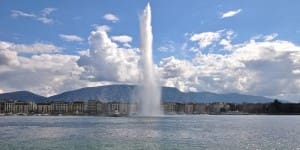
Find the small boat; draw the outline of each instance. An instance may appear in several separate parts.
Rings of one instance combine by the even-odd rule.
[[[229,112],[220,113],[223,115],[249,115],[249,113],[237,111],[227,111]]]
[[[27,116],[27,114],[25,113],[18,113],[15,115],[22,116]]]
[[[115,117],[120,117],[121,116],[118,110],[115,110],[113,114],[110,116]]]

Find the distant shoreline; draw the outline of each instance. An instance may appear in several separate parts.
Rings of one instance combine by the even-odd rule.
[[[160,116],[138,116],[132,115],[134,116],[128,115],[117,116],[105,115],[47,115],[31,114],[27,115],[9,114],[0,114],[0,117],[66,117],[70,116],[81,117],[160,117],[177,116],[205,116],[203,115],[210,116],[296,116],[300,115],[300,113],[289,113],[271,114],[253,114],[247,113],[233,114],[221,113],[219,114],[164,114]]]
[[[27,102],[19,101],[7,100],[5,101],[0,101],[0,116],[12,116],[16,115],[21,116],[63,116],[67,115],[76,116],[113,116],[118,117],[123,116],[127,116],[131,114],[138,114],[141,108],[139,103],[129,103],[111,102],[105,103],[97,100],[81,101],[66,102],[62,101],[46,102]],[[274,100],[274,102],[268,103],[227,103],[223,102],[207,103],[183,103],[165,102],[161,103],[161,109],[164,114],[169,115],[198,115],[202,114],[217,115],[300,115],[300,103],[282,103],[278,100]]]

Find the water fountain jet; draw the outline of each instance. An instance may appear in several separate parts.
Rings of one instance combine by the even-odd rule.
[[[160,107],[161,89],[158,83],[157,76],[157,75],[154,69],[152,54],[152,43],[153,39],[151,21],[151,8],[149,2],[140,17],[140,36],[141,40],[140,49],[142,53],[141,62],[142,60],[142,77],[141,84],[138,91],[139,91],[139,108],[138,112],[140,116],[158,116],[162,115],[162,112]]]

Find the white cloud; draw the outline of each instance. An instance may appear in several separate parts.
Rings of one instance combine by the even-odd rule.
[[[12,51],[8,48],[10,47],[10,43],[5,42],[1,41],[0,42],[0,66],[9,65],[19,65],[19,61],[17,56],[17,52],[16,51]]]
[[[220,41],[220,45],[223,45],[225,49],[231,49],[232,48],[231,41],[227,39],[223,39]]]
[[[175,51],[175,45],[174,47],[175,43],[172,41],[168,41],[164,43],[163,44],[163,45],[159,47],[158,46],[158,51],[165,52],[171,52]]]
[[[266,41],[270,41],[275,39],[278,35],[277,33],[275,33],[268,35],[264,36],[264,40]]]
[[[138,63],[139,57],[137,53],[139,49],[127,48],[122,48],[111,40],[107,34],[107,28],[103,26],[96,29],[100,29],[92,32],[89,38],[90,49],[80,53],[80,56],[63,54],[56,54],[58,47],[53,45],[40,43],[28,44],[19,44],[3,41],[0,42],[0,78],[4,80],[0,80],[1,90],[7,92],[21,90],[27,90],[46,96],[57,94],[64,91],[89,86],[96,86],[122,82],[123,83],[135,83],[139,78]],[[29,53],[32,55],[19,55],[22,53]]]
[[[235,33],[231,30],[229,30],[225,32],[226,33],[221,36],[223,36],[219,43],[219,44],[223,46],[225,50],[231,50],[233,49],[232,40],[232,39],[235,35]]]
[[[35,19],[45,24],[52,24],[53,23],[53,19],[45,17],[39,17]]]
[[[109,14],[105,14],[103,17],[104,19],[110,21],[114,23],[119,21],[119,18],[115,15],[111,13],[107,13]]]
[[[41,16],[45,16],[49,15],[53,12],[57,10],[56,8],[44,8],[41,12]]]
[[[60,34],[59,37],[64,40],[68,42],[79,42],[83,41],[83,38],[80,37],[76,35],[72,35]]]
[[[206,48],[206,47],[211,45],[212,44],[214,43],[212,42],[218,41],[221,37],[222,30],[215,32],[205,32],[194,34],[190,37],[190,40],[193,41],[197,41],[200,48]]]
[[[258,42],[254,40],[250,40],[239,44],[230,44],[232,49],[229,54],[203,54],[199,51],[192,61],[186,60],[180,60],[173,57],[167,59],[163,59],[159,64],[160,72],[162,75],[162,84],[169,86],[174,86],[184,91],[208,91],[224,93],[231,92],[246,93],[244,94],[258,95],[291,100],[299,100],[300,95],[296,92],[300,90],[300,76],[299,72],[300,64],[300,46],[288,41],[279,40],[273,41],[264,41]]]
[[[164,52],[168,52],[170,49],[171,48],[167,46],[169,45],[162,45],[164,46],[160,46],[158,49],[158,51]],[[171,50],[173,50],[172,48]]]
[[[80,79],[80,76],[84,69],[84,68],[78,66],[77,63],[79,56],[59,54],[52,54],[53,51],[56,51],[57,47],[53,45],[42,44],[38,43],[28,45],[22,44],[18,44],[4,41],[0,41],[0,78],[3,80],[0,80],[1,89],[6,92],[12,91],[23,90],[28,90],[45,96],[49,96],[61,92],[82,87],[88,86],[90,82],[85,81]],[[27,56],[18,55],[21,53],[30,53],[33,55]],[[49,52],[51,54],[44,54]],[[42,54],[36,54],[38,53],[44,53]]]
[[[103,81],[124,82],[136,82],[139,77],[138,65],[139,57],[135,49],[127,48],[121,48],[118,44],[113,42],[111,38],[110,39],[107,32],[101,28],[97,28],[96,31],[92,31],[88,39],[90,46],[88,54],[82,55],[78,61],[78,64],[83,67],[84,67],[85,71],[82,75],[82,79],[83,78],[93,81]]]
[[[300,69],[296,69],[291,71],[293,72],[291,73],[296,74],[300,74]]]
[[[222,14],[221,18],[225,18],[232,17],[236,15],[242,11],[242,9],[236,9],[238,10],[234,10],[226,12]]]
[[[159,66],[163,66],[162,69],[163,69],[162,76],[164,78],[172,78],[180,76],[181,77],[188,77],[190,76],[194,73],[195,69],[191,62],[190,62],[186,60],[179,60],[177,59],[173,56],[165,58],[160,61]]]
[[[0,49],[1,49],[12,52],[13,51],[20,53],[40,54],[45,53],[57,53],[61,51],[63,49],[60,47],[58,47],[52,44],[41,43],[37,42],[33,44],[18,44],[4,41],[0,41]]]
[[[186,43],[185,41],[181,46],[180,50],[181,49],[182,50],[186,50],[186,49],[188,45],[187,41]]]
[[[55,53],[60,52],[62,48],[56,46],[52,44],[38,43],[33,43],[35,44],[27,45],[21,44],[15,45],[14,49],[19,52],[22,53],[31,53],[35,54],[44,53]]]
[[[248,43],[241,47],[237,48],[233,54],[232,53],[233,57],[244,63],[246,70],[255,74],[252,78],[254,80],[247,84],[252,87],[248,90],[252,92],[260,95],[275,96],[282,94],[288,95],[287,93],[291,94],[295,93],[296,88],[298,91],[300,88],[296,83],[300,76],[291,72],[295,69],[300,67],[300,63],[296,62],[298,58],[292,56],[299,55],[300,47],[290,42],[286,41],[277,41],[269,42],[252,42]]]
[[[17,17],[24,17],[31,18],[38,21],[43,23],[46,24],[51,24],[55,21],[53,19],[48,17],[52,12],[56,11],[56,8],[44,8],[39,14],[29,13],[24,12],[19,10],[12,10],[11,12],[11,16],[16,18]]]
[[[123,44],[123,47],[131,48],[131,45],[128,43],[132,42],[132,37],[127,35],[121,35],[117,36],[112,36],[111,38],[112,40]]]
[[[194,46],[189,48],[189,51],[194,52],[198,52],[201,50],[205,48],[209,48],[210,47],[210,52],[212,52],[211,50],[212,50],[217,52],[221,50],[232,50],[233,46],[232,43],[232,39],[237,35],[231,30],[227,30],[223,29],[225,30],[219,30],[214,32],[210,31],[211,32],[206,32],[190,34],[190,36],[189,40],[193,42],[198,42],[198,47]],[[213,50],[217,45],[223,46],[223,49],[219,49]],[[183,45],[185,49],[186,48],[188,48],[187,43]]]
[[[106,25],[99,25],[93,24],[95,25],[91,25],[96,29],[94,30],[101,31],[105,31],[106,32],[110,31],[110,27]]]
[[[35,14],[27,13],[17,10],[12,10],[11,12],[11,16],[14,17],[20,17],[18,16],[26,17],[30,17],[34,18],[37,16]]]
[[[113,36],[110,38],[114,41],[122,43],[127,43],[132,42],[132,37],[131,37],[127,35],[121,35],[117,36]]]
[[[233,44],[231,41],[235,33],[229,30],[223,30],[212,33],[219,33],[219,37],[211,44],[219,44],[224,47],[229,46],[231,50],[226,52],[226,54],[212,53],[204,54],[198,51],[192,59],[178,59],[173,56],[164,58],[157,64],[156,68],[160,75],[160,80],[162,85],[176,87],[183,91],[208,91],[222,93],[234,92],[255,95],[267,96],[277,98],[299,101],[300,97],[299,91],[300,89],[300,46],[289,41],[279,40],[262,40],[263,36],[259,39],[252,38],[247,41]],[[135,83],[139,81],[140,75],[139,71],[140,55],[137,48],[126,48],[120,47],[119,43],[115,43],[109,35],[107,30],[102,26],[91,32],[88,41],[90,46],[89,50],[81,51],[79,56],[60,54],[55,54],[56,48],[42,48],[47,46],[37,46],[34,44],[18,44],[4,41],[0,41],[0,80],[1,90],[5,91],[24,90],[29,90],[44,95],[49,95],[56,94],[63,91],[74,89],[91,85],[92,86],[110,83]],[[25,52],[33,54],[29,56],[18,55]],[[197,43],[202,39],[196,36],[194,42]],[[27,49],[33,49],[31,52]]]
[[[74,89],[87,85],[81,81],[79,76],[84,69],[79,67],[76,62],[79,57],[70,55],[46,54],[42,55],[35,55],[28,58],[19,56],[20,65],[14,67],[10,66],[10,71],[4,71],[0,70],[0,77],[5,80],[0,81],[1,85],[6,88],[6,91],[21,90],[28,90],[40,94],[47,96],[53,95],[66,90]]]

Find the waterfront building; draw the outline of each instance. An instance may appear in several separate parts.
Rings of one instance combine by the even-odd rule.
[[[242,106],[241,110],[242,112],[255,113],[263,113],[265,109],[265,112],[270,109],[269,108],[269,107],[264,106],[266,105],[260,104],[256,104],[244,103]]]
[[[230,110],[230,105],[223,102],[217,102],[209,104],[208,109],[209,113],[217,113],[226,112]]]
[[[70,105],[72,114],[83,114],[84,112],[84,102],[82,101],[77,101],[70,103]]]
[[[128,105],[129,109],[129,115],[131,112],[132,115],[136,114],[138,110],[137,107],[137,103],[132,103],[128,104],[129,106]]]
[[[185,112],[185,104],[183,103],[176,103],[176,112],[180,114],[184,114]]]
[[[14,103],[14,106],[13,113],[24,113],[28,114],[29,112],[29,104],[26,102],[20,102],[18,101]]]
[[[52,102],[51,105],[51,109],[53,114],[64,114],[71,113],[71,110],[68,102],[58,101],[54,102]]]
[[[7,113],[13,113],[14,111],[14,101],[10,100],[9,101],[5,101],[4,106],[4,112]]]
[[[167,102],[163,103],[163,109],[165,114],[175,114],[176,113],[176,109],[177,107],[176,103],[172,102]]]
[[[111,102],[107,103],[107,114],[110,115],[114,114],[115,112],[119,112],[120,110],[120,103],[116,102]]]
[[[193,107],[194,112],[192,113],[197,114],[206,114],[207,113],[207,109],[208,105],[206,104],[201,103],[197,104],[194,104],[194,109]]]
[[[165,114],[168,108],[167,102],[165,102],[161,104],[161,111],[162,109]]]
[[[223,103],[223,110],[221,111],[225,112],[230,111],[231,108],[230,105],[231,104]]]
[[[104,114],[106,110],[106,104],[101,102],[102,101],[97,101],[96,108],[96,113],[99,114]]]
[[[193,112],[193,107],[194,107],[192,103],[188,103],[186,104],[185,105],[184,112],[187,114],[192,114]]]
[[[107,103],[107,113],[108,115],[112,115],[116,113],[119,113],[121,115],[128,115],[130,111],[130,107],[132,107],[127,103],[111,102],[109,103]]]
[[[119,113],[122,115],[128,115],[129,113],[129,107],[128,103],[120,103],[119,106]]]
[[[36,112],[40,114],[47,114],[52,113],[52,107],[50,102],[37,102],[36,105]]]
[[[4,101],[0,101],[0,113],[4,113],[5,111],[4,110],[5,106],[5,102]]]
[[[34,102],[28,102],[29,108],[29,113],[33,113],[37,111],[37,104]]]
[[[88,100],[87,107],[87,113],[92,114],[96,114],[97,112],[97,101],[95,100]]]

